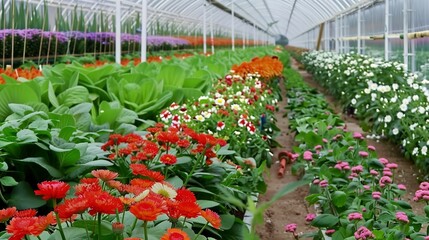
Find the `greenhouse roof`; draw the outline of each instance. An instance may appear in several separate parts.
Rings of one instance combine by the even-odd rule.
[[[128,16],[135,15],[142,10],[142,2],[147,1],[148,11],[148,24],[158,21],[167,22],[172,22],[188,26],[192,26],[196,29],[201,28],[203,21],[204,6],[207,6],[207,19],[216,26],[227,30],[231,28],[231,16],[232,9],[235,14],[235,27],[237,32],[244,31],[249,31],[254,28],[272,35],[284,35],[290,38],[293,38],[325,21],[330,19],[346,11],[356,7],[363,2],[373,2],[377,0],[180,0],[121,0],[122,10],[122,20],[127,19]],[[42,6],[45,2],[51,6],[57,7],[61,7],[63,14],[67,14],[70,9],[79,8],[87,12],[88,20],[95,11],[102,11],[109,15],[114,15],[116,7],[116,0],[28,0],[28,2]],[[5,0],[6,5],[10,4],[11,0]]]

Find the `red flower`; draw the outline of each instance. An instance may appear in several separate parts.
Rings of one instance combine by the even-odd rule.
[[[214,228],[219,229],[221,226],[221,220],[218,214],[215,212],[209,209],[206,209],[201,211],[201,216],[205,218],[207,222],[209,222]]]
[[[159,132],[156,137],[157,140],[162,143],[169,144],[175,144],[179,141],[179,137],[177,133],[177,131],[168,131],[166,132]]]
[[[79,197],[77,198],[66,199],[63,203],[58,205],[55,209],[55,212],[57,212],[60,218],[65,219],[71,219],[74,214],[78,214],[82,213],[88,209],[89,205],[88,200],[83,197]]]
[[[37,223],[38,218],[36,217],[14,217],[16,218],[12,218],[8,225],[6,227],[7,232],[13,235],[8,239],[13,240],[19,240],[23,239],[26,235],[33,235],[33,233],[37,233],[38,229],[36,225]]]
[[[190,144],[189,140],[185,139],[182,139],[178,141],[177,144],[179,147],[183,148],[187,148],[191,145]]]
[[[193,192],[187,189],[183,188],[176,190],[177,194],[175,198],[177,201],[184,202],[196,202],[197,199],[196,198]]]
[[[16,212],[16,207],[12,207],[8,208],[0,210],[0,222],[2,223],[8,221]]]
[[[163,154],[160,158],[160,162],[161,162],[167,165],[171,165],[176,163],[177,161],[177,159],[175,155],[169,154]]]
[[[88,192],[85,194],[85,198],[87,198],[90,209],[90,214],[100,213],[109,214],[114,214],[117,212],[122,212],[124,207],[123,204],[120,199],[113,196],[106,192]]]
[[[145,165],[141,164],[130,164],[130,167],[134,175],[139,175],[147,178],[156,182],[162,182],[164,179],[164,177],[160,172],[149,170]]]
[[[129,143],[138,142],[143,140],[142,136],[139,135],[134,133],[129,133],[131,134],[128,134],[124,136],[125,142]]]
[[[96,184],[92,184],[82,183],[74,186],[75,190],[75,195],[77,196],[85,194],[87,192],[98,192],[102,191],[102,189],[100,185],[98,183],[98,179],[94,178],[97,182]]]
[[[125,140],[123,136],[119,134],[113,134],[109,136],[109,140],[103,145],[101,147],[102,150],[106,151],[110,149],[110,147],[117,145],[118,145],[123,142]]]
[[[144,179],[135,178],[130,181],[130,184],[134,186],[138,186],[143,188],[146,189],[152,187],[152,186],[155,182],[151,180],[145,179]]]
[[[130,207],[130,212],[134,215],[139,219],[145,221],[152,221],[156,220],[158,216],[166,212],[166,207],[165,202],[161,197],[154,195],[150,195],[145,198],[139,202],[135,204]]]
[[[190,239],[186,232],[183,231],[179,229],[173,228],[171,228],[167,230],[167,234],[166,232],[160,239],[161,240],[190,240]]]
[[[114,172],[113,172],[109,170],[99,169],[101,170],[95,170],[91,171],[91,174],[95,177],[105,182],[115,179],[118,175],[118,173]]]
[[[195,218],[199,216],[201,211],[201,209],[197,203],[195,202],[179,202],[179,207],[181,215],[187,218]]]
[[[44,182],[37,184],[37,185],[39,189],[34,191],[36,195],[42,195],[43,200],[56,199],[61,199],[65,197],[70,187],[71,186],[66,183],[61,181],[44,181]]]
[[[36,216],[37,212],[35,209],[27,209],[25,210],[17,211],[14,216],[15,217],[32,217]]]

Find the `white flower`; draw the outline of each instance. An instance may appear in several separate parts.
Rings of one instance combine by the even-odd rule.
[[[354,106],[357,102],[356,99],[353,98],[351,101],[351,102]]]
[[[149,193],[150,192],[149,189],[147,189],[145,190],[135,197],[134,196],[134,201],[137,202],[138,202],[144,199]]]
[[[395,83],[393,85],[392,83],[392,88],[393,90],[397,90],[399,87],[399,85]]]
[[[235,111],[240,111],[241,109],[241,107],[237,104],[232,104],[231,107],[232,110]]]
[[[402,112],[398,112],[397,114],[397,118],[400,119],[401,119],[405,116],[404,115]]]
[[[386,117],[385,115],[384,122],[388,123],[391,122],[392,119],[390,115],[387,115]]]
[[[427,146],[423,146],[421,149],[422,156],[423,155],[425,155],[426,157],[428,149]]]
[[[419,96],[417,95],[413,95],[412,99],[415,101],[418,101],[419,100]]]
[[[417,155],[418,151],[418,149],[419,148],[415,147],[412,152],[412,155]]]
[[[407,112],[408,106],[407,108],[407,104],[401,104],[400,107],[401,111],[405,112],[406,110]]]
[[[370,89],[366,88],[365,87],[364,92],[366,94],[368,94],[372,91]]]
[[[225,100],[222,98],[217,98],[215,101],[216,106],[217,105],[222,106],[225,104]]]
[[[156,193],[164,197],[168,198],[173,199],[177,196],[177,192],[172,188],[171,187],[161,183],[157,182],[151,187],[152,192]]]
[[[204,122],[205,118],[201,115],[196,115],[195,118],[197,121]]]
[[[397,135],[399,132],[400,131],[396,128],[395,127],[392,131],[393,135]]]
[[[424,108],[421,106],[418,107],[418,111],[420,114],[424,114],[425,112],[425,108]]]
[[[208,118],[210,118],[211,114],[211,113],[207,111],[204,111],[200,114],[204,115],[202,116],[207,119]]]

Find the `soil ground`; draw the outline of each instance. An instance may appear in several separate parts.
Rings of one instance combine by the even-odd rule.
[[[257,227],[258,236],[263,240],[281,240],[294,239],[292,235],[284,232],[284,224],[296,223],[298,232],[307,233],[315,230],[306,223],[305,218],[307,214],[315,212],[313,206],[309,206],[304,199],[308,192],[308,187],[302,187],[285,196],[273,204],[264,214],[265,224]],[[407,193],[404,198],[411,203],[414,211],[419,214],[423,214],[424,203],[416,203],[412,201],[413,196],[419,185],[418,179],[419,177],[417,168],[411,161],[404,158],[398,147],[383,139],[379,140],[367,139],[367,144],[375,146],[378,156],[386,158],[391,162],[397,163],[399,173],[396,182],[407,185]],[[291,174],[290,167],[288,164],[283,179],[277,176],[279,165],[277,157],[279,152],[283,150],[291,151],[295,143],[292,134],[289,133],[288,124],[288,119],[283,117],[285,113],[284,107],[288,104],[285,97],[279,104],[279,110],[276,114],[278,127],[282,130],[276,140],[284,147],[272,149],[275,162],[271,167],[265,177],[268,187],[267,192],[259,197],[259,202],[265,202],[270,200],[274,194],[286,184],[298,180],[298,177]],[[357,120],[342,113],[340,106],[336,103],[335,99],[331,96],[313,80],[312,76],[305,71],[299,70],[298,65],[295,61],[292,61],[295,69],[299,71],[305,81],[312,87],[316,88],[320,93],[324,94],[332,109],[344,119],[350,132],[355,131],[364,133],[360,127]],[[286,92],[284,88],[284,83],[280,83],[280,87],[282,91],[282,96],[286,96]]]

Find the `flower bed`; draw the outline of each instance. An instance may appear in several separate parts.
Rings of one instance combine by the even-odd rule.
[[[276,82],[271,79],[278,74],[268,69],[262,76],[258,73],[250,74],[245,77],[231,75],[217,80],[213,92],[201,97],[197,105],[192,98],[171,104],[167,109],[157,114],[164,123],[156,123],[140,119],[142,124],[137,125],[137,116],[117,102],[102,102],[96,121],[106,118],[115,125],[92,125],[91,103],[72,101],[64,105],[62,97],[57,96],[58,106],[53,106],[52,111],[34,102],[29,105],[17,103],[7,105],[11,112],[0,125],[4,176],[0,180],[6,191],[2,194],[10,206],[0,211],[1,221],[7,223],[3,238],[19,239],[36,235],[43,239],[53,238],[58,239],[169,239],[176,236],[185,239],[225,239],[231,237],[242,239],[245,226],[242,220],[248,196],[266,189],[261,175],[270,156],[266,149],[274,142],[269,140],[276,130],[270,112],[275,109],[275,96],[267,86]],[[6,84],[3,89],[33,87],[37,93],[36,81],[31,81],[21,85]],[[51,81],[50,93],[45,94],[51,104],[55,103]],[[240,135],[233,133],[234,124],[245,124],[239,129]],[[49,76],[52,81],[60,68],[54,68]],[[101,79],[99,75],[82,72],[92,76],[91,80]],[[107,72],[111,66],[104,66],[96,71]],[[268,64],[279,64],[274,57]],[[249,138],[251,145],[244,142],[241,138]],[[116,129],[117,134],[108,135],[113,131],[108,128]]]
[[[295,153],[292,160],[296,161],[293,167],[294,172],[306,171],[303,178],[311,181],[310,194],[305,199],[312,205],[317,206],[318,216],[308,214],[307,219],[312,226],[319,228],[318,232],[305,235],[319,239],[326,239],[330,237],[334,239],[427,239],[426,231],[422,228],[429,219],[428,215],[422,216],[414,214],[409,203],[403,199],[406,187],[394,181],[397,173],[397,165],[384,158],[378,158],[374,147],[367,145],[362,134],[349,132],[340,118],[329,109],[323,97],[304,83],[300,75],[293,70],[288,70],[286,74],[288,94],[288,116],[291,128],[296,134],[295,138],[300,146],[294,148]],[[416,194],[415,200],[424,201],[426,191],[428,183],[421,183],[421,189]],[[301,236],[296,231],[296,225],[290,224],[285,227],[285,232],[291,232],[297,240]]]
[[[362,120],[364,128],[373,132],[375,137],[385,137],[401,146],[405,156],[414,160],[419,167],[426,175],[429,171],[428,152],[429,136],[427,130],[429,103],[429,92],[427,88],[428,81],[420,79],[418,75],[404,72],[402,64],[393,62],[385,62],[381,60],[359,55],[349,54],[341,54],[318,52],[312,52],[304,55],[303,61],[306,67],[320,84],[328,89],[331,94],[341,102],[346,112],[356,115],[357,118]]]

